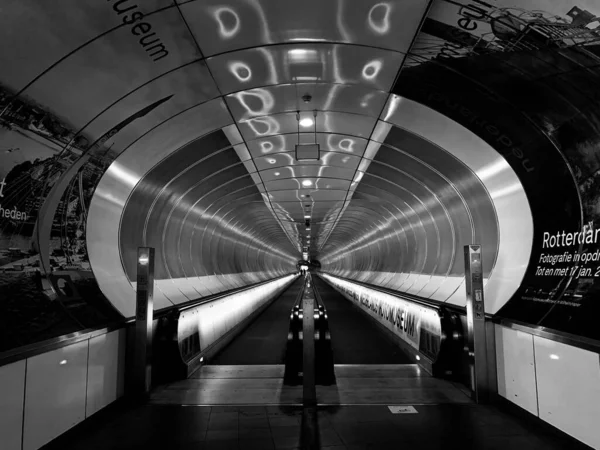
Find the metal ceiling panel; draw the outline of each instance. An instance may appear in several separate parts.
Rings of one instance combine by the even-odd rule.
[[[322,190],[296,189],[292,189],[288,190],[270,191],[271,201],[279,203],[293,201],[301,201],[305,200],[300,195],[310,195],[311,199],[316,202],[327,201],[337,201],[344,200],[348,190],[336,190],[332,189]]]
[[[251,48],[208,58],[207,63],[217,82],[221,92],[225,94],[271,85],[295,82],[321,82],[339,84],[360,84],[370,89],[389,92],[402,62],[404,56],[395,52],[366,47],[325,43],[319,44],[307,43],[305,44],[285,45]]]
[[[244,165],[248,172],[252,174],[252,173],[257,172],[257,170],[254,164],[251,160],[247,160],[249,161],[244,161]]]
[[[371,117],[346,113],[322,112],[316,118],[316,132],[343,134],[365,138],[369,137],[375,125],[377,119]],[[240,132],[246,141],[279,134],[288,134],[298,131],[298,121],[295,113],[285,113],[269,116],[265,116],[249,119],[239,123]],[[308,117],[312,117],[312,113],[303,113]],[[301,119],[304,117],[301,113]]]
[[[427,7],[428,2],[424,0],[410,0],[381,2],[377,0],[362,0],[358,2],[351,2],[344,0],[325,2],[321,0],[307,0],[300,2],[289,2],[283,5],[279,2],[264,0],[243,1],[239,0],[230,0],[225,3],[220,0],[187,1],[178,0],[185,16],[195,37],[200,43],[205,56],[245,48],[285,42],[319,41],[342,42],[386,48],[403,53],[407,52]]]
[[[302,198],[291,201],[278,201],[276,204],[287,210],[293,211],[294,210],[307,210],[303,205],[309,205],[311,211],[322,213],[333,209],[340,205],[340,202],[332,201],[314,201],[312,198],[307,200]]]
[[[258,138],[247,142],[248,149],[254,158],[275,153],[289,152],[293,152],[296,144],[315,143],[315,134],[301,132],[298,140],[298,134],[294,133],[278,135],[262,138]],[[327,133],[316,133],[316,142],[320,145],[322,152],[328,152],[347,153],[358,156],[362,156],[367,146],[367,140],[359,137],[339,134]]]
[[[228,125],[222,129],[231,144],[234,145],[243,144],[244,140],[241,135],[236,124],[232,122],[230,125]],[[225,106],[226,108],[226,103]]]
[[[319,161],[296,161],[294,153],[279,153],[268,156],[257,157],[253,159],[256,166],[259,171],[287,167],[293,170],[295,166],[301,165],[304,166],[313,166],[318,167],[322,166],[337,167],[352,170],[356,170],[360,162],[360,157],[346,154],[327,152],[323,152]]]
[[[350,180],[342,180],[319,177],[321,178],[303,178],[279,180],[265,182],[265,187],[269,193],[281,190],[297,190],[302,189],[302,186],[308,186],[304,183],[311,183],[311,187],[318,190],[322,189],[324,190],[329,189],[336,190],[347,190],[350,184]],[[315,198],[312,193],[313,198]]]
[[[294,83],[253,89],[237,92],[224,97],[236,121],[242,121],[254,117],[263,116],[293,111],[325,111],[346,112],[378,117],[388,97],[388,92],[375,90],[359,85],[349,85],[322,83]],[[310,101],[305,102],[303,98],[306,94],[310,96]]]
[[[292,167],[283,167],[279,169],[270,169],[261,171],[260,174],[262,179],[265,183],[272,181],[285,179],[308,178],[327,178],[352,180],[356,170],[350,169],[343,169],[335,167],[320,165],[296,165]]]
[[[241,143],[243,144],[238,144],[233,146],[237,154],[241,161],[246,162],[252,163],[252,158],[245,144]]]

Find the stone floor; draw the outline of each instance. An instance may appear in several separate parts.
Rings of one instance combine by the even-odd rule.
[[[415,364],[383,364],[379,365],[335,365],[336,384],[329,386],[316,386],[318,403],[325,405],[364,405],[466,403],[472,402],[464,387],[459,384],[432,377]],[[284,384],[283,379],[284,365],[251,365],[221,366],[205,365],[190,378],[165,385],[153,390],[149,402],[159,404],[211,406],[209,405],[266,405],[302,405],[302,386],[289,386]]]
[[[413,413],[393,414],[386,405],[317,407],[315,420],[307,425],[306,410],[299,406],[182,406],[148,404],[135,406],[121,404],[101,412],[46,446],[44,450],[168,449],[203,450],[224,449],[261,450],[306,448],[307,434],[315,435],[317,443],[313,448],[325,450],[392,449],[447,449],[451,448],[536,450],[581,449],[588,448],[534,420],[512,414],[498,407],[469,404],[415,405]]]

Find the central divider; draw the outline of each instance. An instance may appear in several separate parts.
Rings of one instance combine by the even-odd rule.
[[[307,273],[306,280],[306,288],[303,292],[303,309],[306,313],[303,316],[303,410],[300,439],[302,448],[308,450],[320,448],[319,441],[316,388],[315,369],[315,315],[319,319],[319,310],[315,308],[315,294],[314,287],[311,289],[311,276]]]
[[[327,311],[309,273],[305,277],[304,284],[296,299],[291,311],[287,346],[286,350],[284,384],[292,386],[304,385],[306,376],[312,376],[316,385],[330,386],[335,383],[335,375],[330,332]],[[309,375],[307,371],[309,366],[305,366],[305,362],[311,365]],[[312,310],[312,314],[305,313]]]
[[[315,360],[315,297],[310,281],[310,275],[307,275],[306,288],[303,293],[303,320],[303,406],[312,406],[316,405]]]

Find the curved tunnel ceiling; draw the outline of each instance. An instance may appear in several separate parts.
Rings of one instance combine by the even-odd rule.
[[[500,86],[485,67],[426,56],[447,30],[439,23],[449,8],[471,10],[471,15],[460,15],[471,25],[491,20],[474,18],[475,6],[442,0],[297,2],[223,1],[151,1],[115,0],[97,3],[62,0],[49,5],[28,1],[10,1],[0,20],[4,36],[14,36],[27,26],[32,36],[0,51],[3,85],[20,98],[31,99],[66,123],[87,141],[86,162],[106,169],[89,207],[87,235],[91,266],[104,293],[126,317],[133,315],[135,250],[140,244],[157,248],[156,309],[292,272],[304,248],[329,273],[453,304],[464,305],[462,246],[471,243],[482,243],[490,313],[496,312],[516,291],[530,263],[533,229],[532,211],[518,169],[502,147],[501,137],[492,139],[467,120],[465,110],[452,106],[452,96],[440,99],[427,93],[432,85],[441,90],[445,80],[464,80],[459,92],[495,106],[503,101]],[[294,146],[317,142],[321,149],[318,161],[298,161]],[[77,156],[82,153],[73,143],[61,150]]]

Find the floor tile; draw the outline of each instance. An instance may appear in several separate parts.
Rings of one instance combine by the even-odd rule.
[[[238,440],[238,429],[235,430],[218,430],[212,431],[208,429],[205,440],[207,441],[222,440]]]
[[[214,406],[210,407],[211,411],[212,414],[219,413],[225,413],[229,412],[229,413],[233,412],[236,413],[238,412],[240,408],[239,406],[234,406],[224,405],[222,406]]]
[[[270,425],[269,420],[265,417],[258,416],[254,417],[239,417],[239,430],[246,429],[253,429],[264,428],[269,429]]]
[[[241,406],[238,410],[239,417],[267,417],[267,412],[265,406]]]
[[[275,446],[273,441],[270,437],[269,439],[248,439],[240,440],[240,449],[245,450],[274,450]]]
[[[238,449],[242,450],[244,447],[240,446],[237,440],[220,440],[218,441],[208,441],[203,445],[202,450],[238,450]]]
[[[345,444],[354,443],[358,443],[365,442],[364,436],[363,432],[356,427],[351,424],[347,424],[339,425],[339,424],[334,427],[335,432],[342,440]]]
[[[334,446],[338,445],[339,446],[344,445],[340,437],[334,430],[328,429],[322,430],[321,428],[319,431],[319,441],[322,446]]]
[[[255,428],[253,429],[240,429],[238,434],[240,442],[247,439],[272,439],[272,434],[270,428]]]
[[[300,424],[300,416],[279,416],[273,417],[272,415],[269,419],[269,423],[271,427],[284,427],[295,426]]]
[[[298,406],[290,406],[282,405],[280,406],[267,406],[267,414],[270,416],[302,416],[302,407]]]
[[[298,424],[297,426],[287,426],[275,427],[271,427],[271,433],[273,437],[281,437],[300,436],[301,428]]]
[[[482,450],[491,450],[514,449],[541,450],[545,450],[547,448],[539,441],[533,440],[526,436],[497,436],[495,437],[491,437],[480,443],[479,446]]]
[[[291,437],[277,437],[273,436],[273,441],[277,450],[291,450],[295,449],[300,448],[300,437],[295,438]]]
[[[432,450],[452,448],[538,450],[578,450],[589,449],[556,430],[537,421],[514,415],[492,405],[443,405],[416,405],[418,414],[393,414],[384,406],[371,407],[351,406],[318,409],[316,415],[321,448],[345,448],[349,450],[422,449]],[[148,450],[163,449],[201,450],[212,449],[274,449],[289,450],[300,447],[302,427],[302,407],[233,407],[211,409],[191,407],[149,405],[114,408],[107,413],[100,412],[46,446],[42,450],[125,450],[136,448]]]
[[[238,420],[238,414],[237,410],[232,412],[211,412],[210,417],[210,422],[215,421]]]

